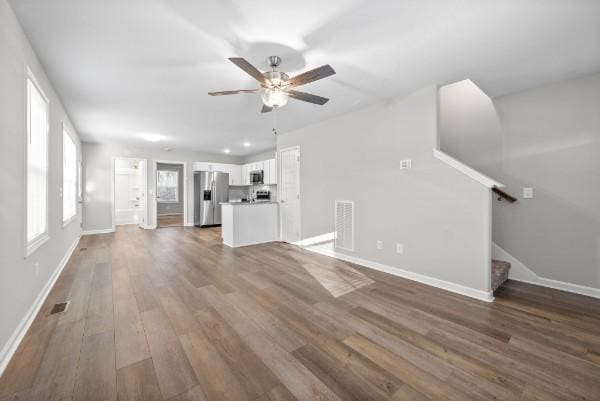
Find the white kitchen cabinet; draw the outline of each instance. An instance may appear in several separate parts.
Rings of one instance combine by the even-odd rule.
[[[257,161],[259,162],[254,162],[250,164],[251,166],[251,171],[261,170],[265,170],[265,162],[263,161]]]
[[[216,171],[225,172],[229,174],[229,185],[247,185],[243,183],[242,166],[231,164],[222,163],[200,162],[193,162],[193,171]]]
[[[275,158],[262,161],[254,162],[242,165],[236,165],[223,163],[201,162],[193,162],[193,171],[219,171],[229,173],[229,185],[234,185],[238,186],[243,185],[251,185],[250,180],[250,172],[258,170],[263,170],[264,174],[264,181],[265,185],[272,185],[277,184],[277,166]]]
[[[273,185],[277,184],[277,168],[276,159],[271,159],[267,161],[269,173],[269,184]]]
[[[242,185],[249,185],[249,173],[248,164],[246,164],[241,166],[241,179]]]
[[[242,174],[241,167],[243,166],[235,165],[229,165],[229,184],[232,185],[244,185],[242,182]]]
[[[271,174],[268,161],[264,163],[263,176],[263,181],[265,185],[269,185],[271,182]]]
[[[194,162],[193,165],[193,171],[212,171],[212,165],[211,163],[203,162]],[[209,168],[210,165],[210,170]]]

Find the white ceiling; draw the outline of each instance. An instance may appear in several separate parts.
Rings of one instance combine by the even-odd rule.
[[[600,70],[600,0],[307,0],[301,1],[193,0],[14,0],[10,2],[83,139],[149,145],[137,135],[144,132],[159,133],[166,139],[150,145],[220,152],[229,147],[234,155],[248,155],[274,146],[273,124],[283,133],[390,97],[401,96],[430,83],[444,84],[468,78],[479,84],[489,95],[496,96]],[[208,91],[257,88],[255,81],[226,59],[241,55],[264,71],[269,54],[283,57],[282,70],[293,74],[328,63],[338,72],[335,76],[304,86],[299,89],[332,99],[323,107],[292,100],[276,113],[260,114],[260,94],[210,97]],[[253,143],[250,148],[243,147],[244,140]]]

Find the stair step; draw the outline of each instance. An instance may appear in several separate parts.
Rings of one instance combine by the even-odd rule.
[[[512,265],[508,262],[499,260],[492,260],[492,291],[494,291],[502,285],[508,278],[509,271]]]

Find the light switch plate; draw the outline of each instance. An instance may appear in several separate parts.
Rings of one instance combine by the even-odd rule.
[[[403,254],[404,250],[403,244],[399,243],[397,243],[396,250],[397,253],[399,254]]]
[[[380,250],[383,248],[383,244],[381,240],[378,240],[376,243],[376,248]]]
[[[523,198],[525,199],[529,199],[533,198],[533,188],[529,187],[524,187],[523,190]]]
[[[412,167],[412,163],[411,159],[405,159],[400,161],[400,169],[402,170],[406,169],[410,169]]]

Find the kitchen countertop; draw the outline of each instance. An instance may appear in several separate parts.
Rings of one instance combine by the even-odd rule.
[[[231,205],[235,206],[242,205],[257,205],[272,204],[276,204],[279,202],[273,201],[257,201],[255,202],[221,202],[221,205]]]

